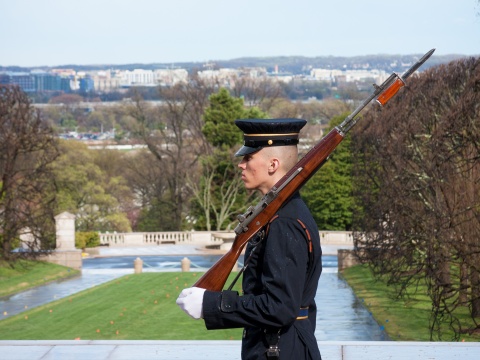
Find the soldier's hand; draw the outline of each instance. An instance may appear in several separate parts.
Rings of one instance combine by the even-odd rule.
[[[186,313],[194,319],[198,319],[203,318],[203,297],[205,289],[200,288],[196,287],[187,288],[182,291],[176,301],[176,304]]]

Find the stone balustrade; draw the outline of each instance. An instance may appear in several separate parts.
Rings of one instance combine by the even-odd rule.
[[[319,231],[320,238],[323,245],[340,245],[353,246],[353,232],[347,231],[328,231],[322,230],[324,231]]]
[[[152,232],[110,233],[100,233],[100,243],[102,246],[119,247],[134,247],[155,246],[167,244],[184,245],[207,245],[216,243],[218,240],[213,238],[211,232],[201,232],[203,231],[193,232],[172,231],[170,232]]]
[[[195,245],[212,246],[221,248],[222,244],[231,243],[236,235],[232,232],[208,231],[172,231],[170,232],[149,232],[113,233],[100,233],[100,242],[103,246],[107,245],[111,247],[128,247],[151,246],[155,246],[167,244],[184,245]],[[353,246],[353,237],[352,232],[342,231],[319,231],[319,233],[322,245],[338,245]]]
[[[150,244],[158,245],[163,244],[187,244],[192,243],[192,232],[156,232],[154,233],[143,233],[143,243],[147,245]]]
[[[100,245],[117,246],[125,246],[125,237],[126,233],[101,233],[100,236]],[[133,242],[134,238],[132,235],[129,242]],[[128,232],[127,235],[128,237]]]

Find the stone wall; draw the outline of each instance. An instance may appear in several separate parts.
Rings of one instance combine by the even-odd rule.
[[[339,272],[349,267],[360,264],[359,260],[358,259],[355,254],[354,250],[344,249],[340,249],[337,251],[338,261],[338,270]]]
[[[72,268],[78,270],[82,270],[82,254],[81,250],[59,251],[56,250],[48,255],[42,256],[41,260],[60,265]]]

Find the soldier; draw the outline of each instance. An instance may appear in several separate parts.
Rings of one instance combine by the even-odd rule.
[[[270,221],[267,227],[260,232],[247,245],[245,255],[247,266],[243,275],[243,295],[230,291],[215,292],[195,287],[182,290],[176,302],[187,314],[196,319],[203,318],[207,329],[244,328],[242,343],[242,359],[321,359],[314,333],[315,329],[317,308],[314,299],[320,275],[322,270],[320,241],[317,227],[310,212],[297,192],[287,201]],[[238,166],[242,171],[242,179],[247,190],[258,190],[264,195],[298,162],[298,152],[297,148],[299,132],[307,121],[299,119],[246,119],[235,121],[236,125],[244,132],[244,145],[235,155],[243,157]]]

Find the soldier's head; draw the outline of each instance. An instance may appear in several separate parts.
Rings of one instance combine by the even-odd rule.
[[[244,133],[244,144],[235,155],[243,157],[238,165],[242,170],[242,179],[247,189],[252,190],[258,190],[263,194],[269,191],[278,180],[295,165],[298,160],[298,154],[297,145],[299,141],[299,132],[307,122],[304,119],[248,119],[236,120],[235,123]]]

